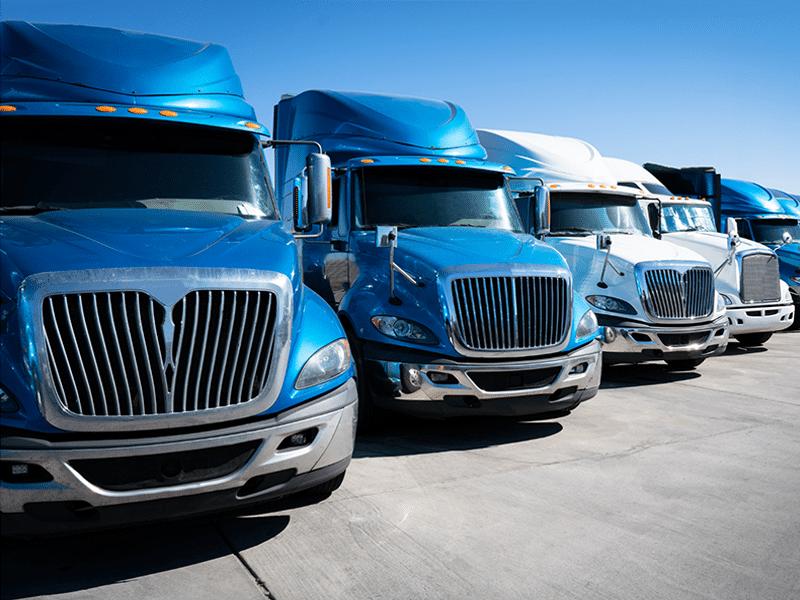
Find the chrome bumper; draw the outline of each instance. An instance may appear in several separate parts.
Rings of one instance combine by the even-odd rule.
[[[4,518],[43,503],[63,503],[88,509],[180,498],[190,500],[196,495],[228,492],[227,508],[293,493],[318,483],[317,479],[306,475],[336,464],[344,471],[353,452],[357,411],[357,395],[353,379],[315,401],[284,412],[271,419],[228,428],[222,434],[219,430],[131,440],[51,441],[19,435],[3,437],[0,458],[4,466],[0,492],[0,508]],[[232,446],[239,444],[249,444],[256,448],[246,464],[228,474],[180,484],[181,475],[173,460],[168,469],[159,457]],[[77,461],[92,461],[102,467],[103,460],[138,458],[146,465],[160,465],[164,473],[163,485],[140,486],[135,489],[106,489],[91,481],[74,466]],[[38,473],[42,469],[52,477],[52,481],[34,482],[15,482],[10,466],[33,465]],[[304,445],[279,449],[279,445],[294,434],[310,430],[317,430],[312,440]],[[270,479],[270,475],[279,472],[283,477]]]
[[[372,386],[375,403],[386,408],[412,414],[435,416],[452,416],[478,414],[491,415],[529,415],[566,410],[595,395],[600,385],[602,367],[600,342],[596,340],[568,354],[549,358],[505,363],[457,363],[446,361],[431,363],[419,363],[388,361],[376,358],[368,359],[373,368],[370,379],[381,379],[389,385]],[[505,389],[486,389],[477,382],[481,377],[497,380],[492,387],[503,388],[502,381],[516,382]],[[542,381],[536,382],[539,373],[550,374]],[[530,373],[529,385],[524,382],[524,373]]]
[[[678,360],[714,356],[724,352],[729,338],[727,319],[723,316],[708,324],[682,327],[661,327],[648,325],[636,326],[605,326],[603,341],[603,361],[608,364],[662,360]]]

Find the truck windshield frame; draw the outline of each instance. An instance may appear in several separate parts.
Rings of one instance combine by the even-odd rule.
[[[691,231],[714,232],[718,231],[715,224],[712,207],[703,205],[675,204],[666,203],[662,205],[661,222],[661,229],[662,233],[684,232]]]
[[[634,196],[580,192],[559,192],[551,191],[551,213],[550,236],[571,235],[622,234],[642,235],[651,238],[650,229]]]
[[[236,215],[240,217],[279,220],[261,145],[255,135],[234,130],[173,123],[163,123],[144,119],[19,117],[4,119],[2,134],[3,151],[1,183],[3,212],[37,212],[91,208],[149,208],[209,212]]]
[[[519,233],[524,233],[516,208],[509,193],[502,173],[466,169],[424,166],[377,166],[360,168],[354,173],[355,229],[373,229],[380,225],[404,227],[470,227],[498,229]]]

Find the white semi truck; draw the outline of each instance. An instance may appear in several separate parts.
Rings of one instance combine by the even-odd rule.
[[[728,328],[723,298],[715,292],[713,270],[709,262],[695,252],[655,238],[639,206],[640,191],[618,187],[596,148],[578,139],[522,132],[478,130],[479,138],[492,161],[511,166],[518,175],[542,179],[550,190],[551,206],[550,230],[533,229],[534,196],[522,194],[517,197],[518,208],[530,231],[554,246],[564,256],[572,271],[575,288],[592,306],[604,331],[603,360],[608,364],[665,360],[673,369],[692,369],[707,358],[724,353],[728,340]]]
[[[757,346],[767,341],[775,331],[786,329],[792,324],[795,311],[787,284],[781,281],[779,275],[779,261],[775,252],[766,246],[738,236],[735,222],[728,226],[727,234],[719,233],[711,203],[705,199],[675,196],[652,174],[643,167],[630,161],[606,157],[605,161],[620,187],[630,188],[643,194],[640,204],[647,215],[653,215],[651,226],[655,234],[670,242],[696,252],[708,260],[714,268],[716,289],[722,296],[726,304],[729,332],[742,346]]]

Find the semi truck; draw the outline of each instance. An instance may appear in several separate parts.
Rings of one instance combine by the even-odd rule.
[[[550,247],[532,238],[522,229],[505,177],[510,167],[489,163],[463,108],[450,102],[374,93],[310,90],[283,97],[274,109],[274,133],[279,139],[318,144],[331,161],[333,171],[332,220],[328,227],[311,226],[301,244],[304,272],[310,285],[335,308],[348,335],[356,362],[359,391],[359,426],[378,427],[394,412],[432,418],[497,415],[542,418],[566,413],[596,394],[602,376],[597,324],[590,306],[573,292],[573,278],[563,258]],[[310,145],[275,146],[276,196],[287,221],[297,220],[298,176],[302,176]],[[543,186],[533,187],[545,206],[547,192]]]
[[[692,198],[704,198],[711,202],[716,218],[716,224],[720,232],[727,233],[729,217],[735,221],[738,235],[764,245],[774,250],[778,256],[780,278],[788,286],[795,309],[794,321],[790,328],[800,328],[800,245],[791,243],[800,236],[800,216],[795,213],[791,205],[779,195],[755,183],[727,179],[723,180],[713,167],[672,167],[646,162],[643,167],[651,173],[674,194]]]
[[[738,180],[722,178],[720,187],[721,213],[726,220],[730,218],[734,220],[741,235],[772,248],[779,257],[780,278],[788,285],[795,308],[795,318],[792,328],[800,328],[800,214],[792,208],[788,201],[772,191],[756,183]]]
[[[792,325],[795,310],[786,283],[780,280],[778,257],[772,249],[751,240],[739,238],[735,222],[727,228],[727,235],[719,232],[711,202],[707,199],[672,195],[653,174],[634,162],[613,158],[603,157],[619,186],[638,190],[643,196],[639,203],[646,216],[653,217],[650,224],[655,236],[694,251],[705,258],[714,267],[715,287],[725,300],[729,332],[742,346],[754,346],[764,344],[775,331],[780,331]]]
[[[0,502],[3,535],[35,535],[185,516],[241,507],[297,492],[325,495],[338,487],[352,457],[357,414],[357,390],[348,342],[333,310],[302,282],[297,244],[279,216],[261,145],[268,133],[246,101],[227,50],[219,45],[107,28],[3,21],[0,110],[2,125],[2,180],[0,302]],[[329,186],[324,168],[310,185],[321,213]]]
[[[693,369],[707,358],[724,353],[729,335],[723,299],[715,292],[712,266],[697,253],[653,237],[649,226],[639,207],[640,192],[618,186],[596,148],[579,139],[524,132],[486,130],[478,129],[479,138],[490,160],[509,165],[520,175],[541,178],[550,189],[551,215],[549,230],[538,227],[528,218],[526,226],[565,256],[572,271],[576,289],[592,306],[603,329],[603,360],[608,364],[665,361],[673,370]],[[523,214],[531,214],[531,199],[520,195],[518,205]]]

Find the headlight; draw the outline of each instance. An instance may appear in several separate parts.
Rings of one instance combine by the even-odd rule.
[[[593,295],[585,297],[589,303],[598,308],[607,311],[628,314],[636,314],[636,311],[632,305],[622,300],[615,298],[602,295]]]
[[[374,326],[383,334],[392,338],[410,342],[433,345],[438,343],[437,339],[431,331],[422,325],[409,320],[390,316],[376,316],[371,319]]]
[[[588,310],[581,319],[576,329],[576,338],[582,338],[587,337],[595,333],[599,324],[592,310]]]
[[[319,350],[306,362],[295,382],[295,389],[305,389],[326,382],[347,370],[351,363],[351,355],[349,345],[346,339],[338,339]]]
[[[790,277],[790,280],[794,283],[800,285],[800,276],[796,276],[794,277]]]

